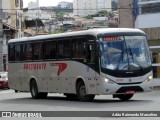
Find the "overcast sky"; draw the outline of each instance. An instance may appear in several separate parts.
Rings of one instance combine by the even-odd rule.
[[[41,6],[57,6],[58,3],[64,1],[69,2],[73,2],[73,0],[39,0],[40,7]],[[24,8],[28,7],[28,3],[32,1],[35,2],[37,1],[35,0],[23,0],[23,6]]]

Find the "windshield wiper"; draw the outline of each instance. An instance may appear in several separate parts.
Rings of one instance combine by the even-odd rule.
[[[144,69],[143,68],[138,61],[134,56],[130,46],[128,45],[129,50],[129,54],[132,58],[133,63],[136,63],[134,62],[135,60],[138,65],[140,69]]]
[[[129,45],[128,46],[129,50],[129,54],[132,58],[134,64],[134,59],[133,54]]]

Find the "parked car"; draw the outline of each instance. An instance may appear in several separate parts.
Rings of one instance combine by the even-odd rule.
[[[7,88],[8,88],[8,72],[0,72],[0,89]]]

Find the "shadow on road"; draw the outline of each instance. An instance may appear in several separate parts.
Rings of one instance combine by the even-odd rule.
[[[152,100],[136,100],[132,99],[128,101],[122,101],[118,99],[94,99],[93,101],[89,102],[83,102],[79,101],[76,99],[71,99],[73,100],[68,99],[64,96],[50,96],[45,99],[32,99],[31,97],[19,98],[14,98],[2,100],[0,100],[0,103],[18,103],[16,104],[20,103],[33,104],[38,104],[43,102],[43,104],[52,103],[57,103],[55,104],[67,102],[68,103],[77,103],[82,104],[80,103],[84,104],[85,103],[90,104],[88,103],[92,104],[94,103],[103,104],[109,104],[107,103],[111,104],[110,103],[114,104],[119,103],[117,104],[122,103],[126,103],[124,104],[129,103],[144,103],[144,104],[152,102]]]

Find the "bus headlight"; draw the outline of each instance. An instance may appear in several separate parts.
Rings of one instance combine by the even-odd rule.
[[[105,82],[110,84],[114,84],[115,82],[107,78],[105,78]]]
[[[153,76],[151,75],[143,82],[148,82],[152,80],[153,78]]]

